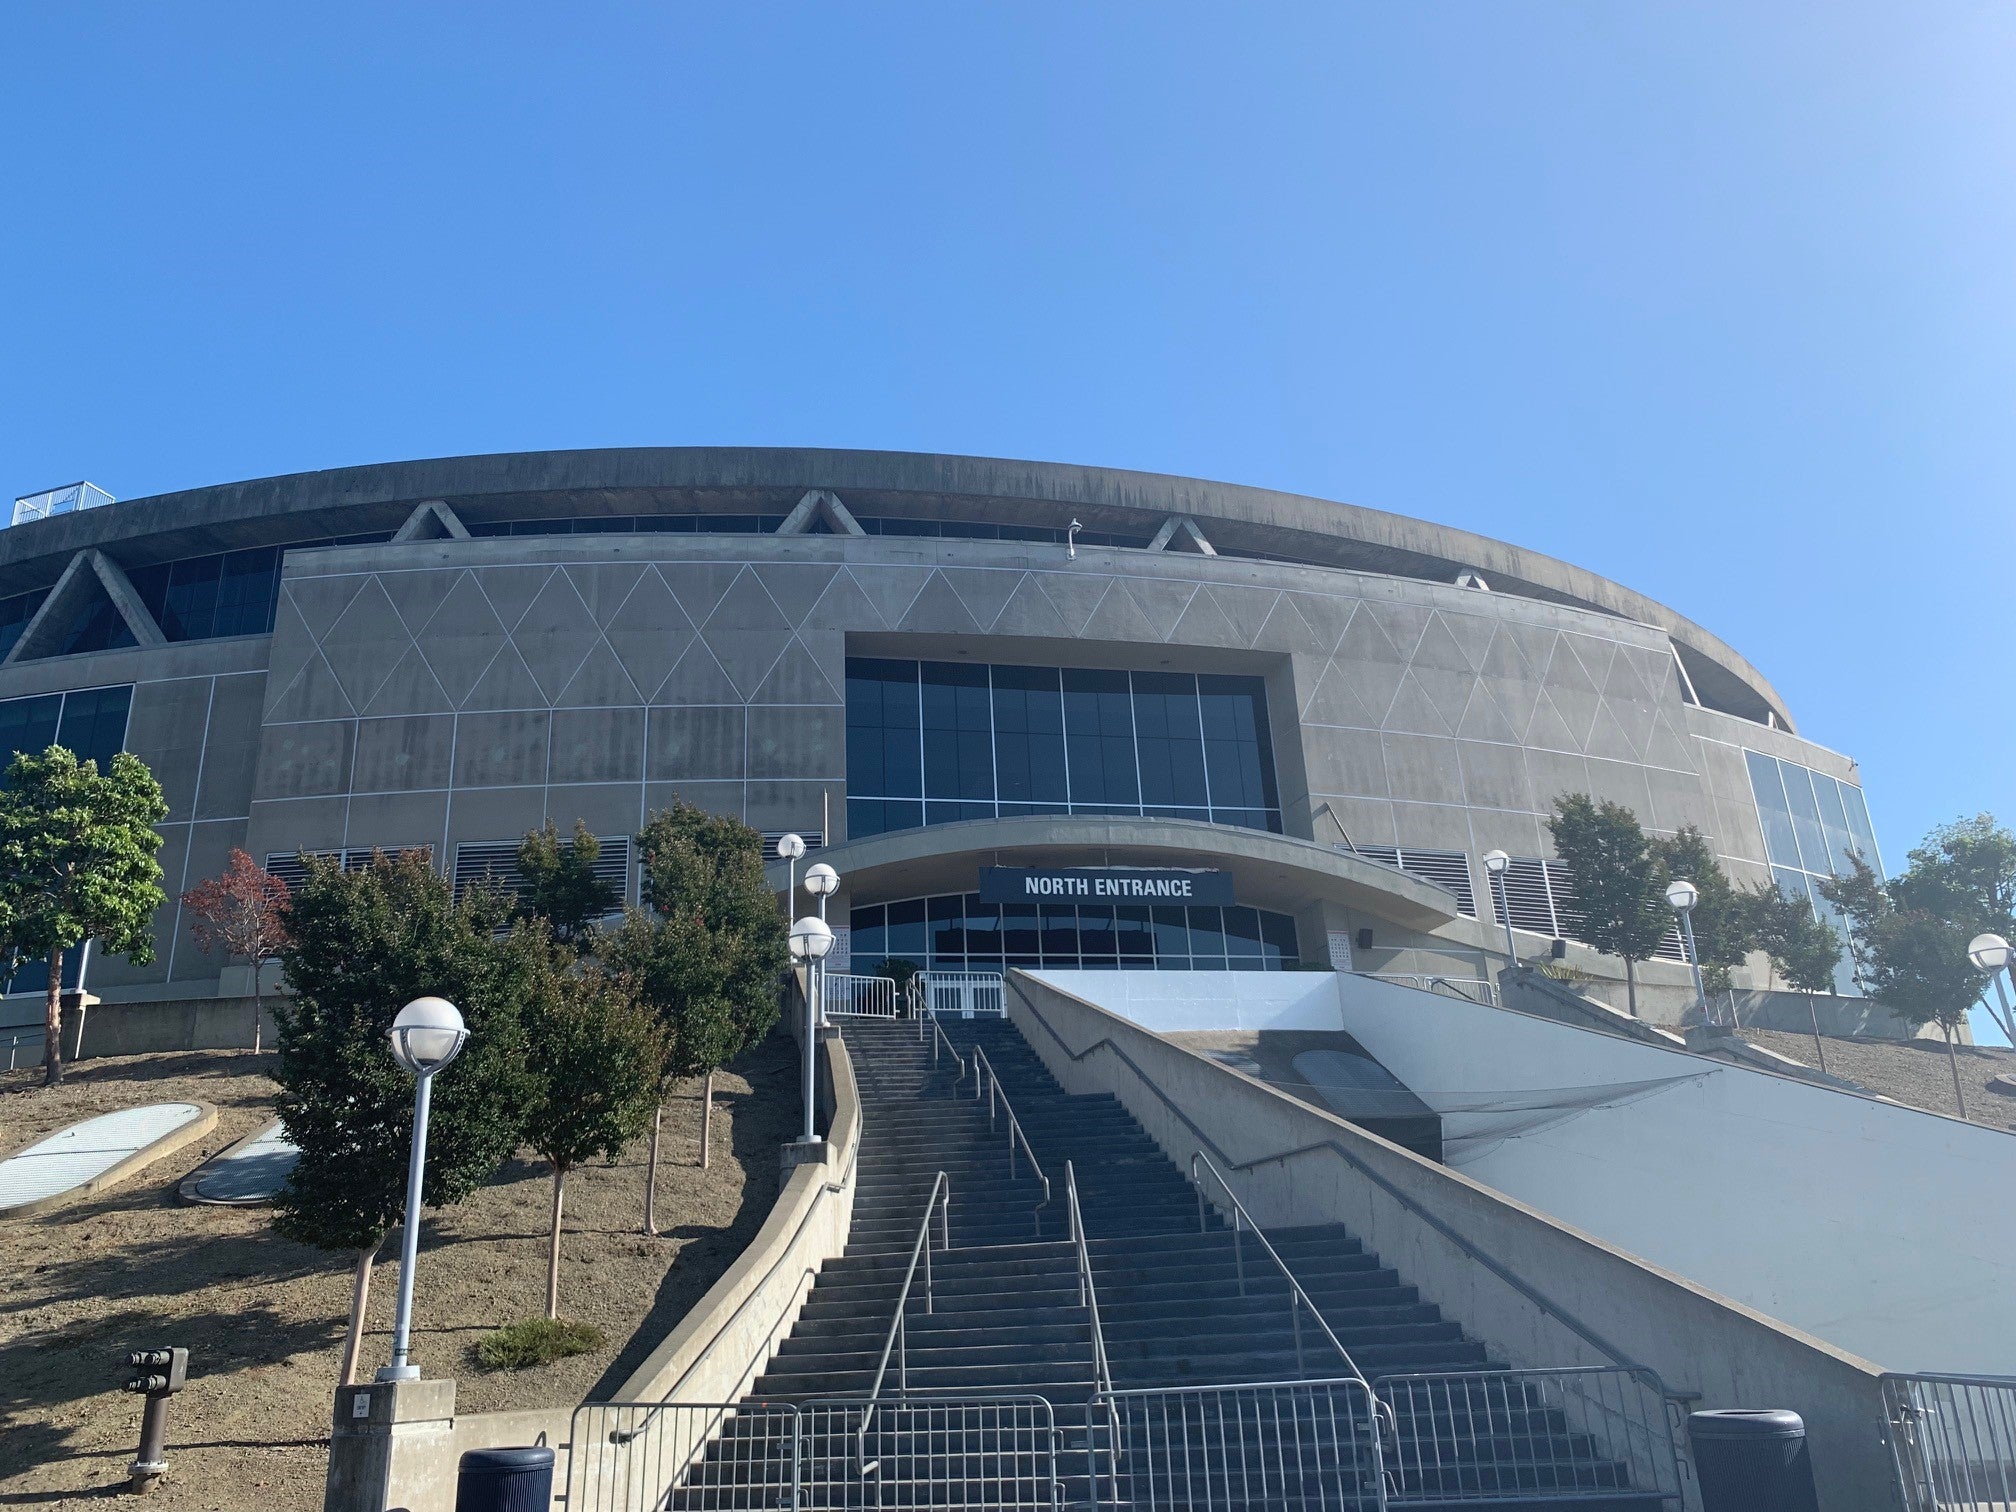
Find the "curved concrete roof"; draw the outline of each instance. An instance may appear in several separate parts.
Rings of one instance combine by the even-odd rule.
[[[836,490],[857,513],[938,514],[948,501],[1015,501],[1063,524],[1075,514],[1090,529],[1148,529],[1169,514],[1195,515],[1218,545],[1312,563],[1449,583],[1461,570],[1479,571],[1494,588],[1604,612],[1658,627],[1675,639],[1705,700],[1767,706],[1789,724],[1782,700],[1748,660],[1710,632],[1642,594],[1569,563],[1474,533],[1378,510],[1234,484],[1106,468],[935,454],[826,449],[677,447],[527,452],[377,464],[230,483],[120,503],[0,531],[0,593],[52,582],[63,560],[85,546],[109,547],[126,566],[283,539],[396,527],[415,502],[441,498],[479,518],[559,512],[625,514],[713,500],[718,508],[787,507],[807,488]],[[297,527],[276,535],[271,522],[286,517]]]
[[[1303,839],[1188,820],[1115,816],[1022,816],[965,821],[876,835],[824,849],[816,857],[840,871],[852,905],[974,889],[976,868],[993,864],[1082,866],[1095,865],[1215,868],[1232,872],[1240,903],[1290,913],[1316,899],[1332,899],[1415,929],[1431,930],[1459,916],[1453,894],[1395,869]],[[786,862],[769,864],[765,875],[778,892],[788,885]]]

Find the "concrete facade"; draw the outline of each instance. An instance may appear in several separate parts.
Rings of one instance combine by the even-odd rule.
[[[688,449],[470,458],[310,474],[137,501],[0,531],[0,591],[54,583],[87,551],[129,574],[188,556],[308,536],[382,532],[384,542],[289,551],[269,635],[153,643],[67,656],[21,654],[51,641],[44,627],[0,664],[0,698],[129,681],[135,688],[126,745],[154,766],[172,805],[161,856],[171,895],[218,870],[232,844],[253,854],[426,845],[446,867],[461,844],[510,842],[546,819],[624,836],[676,794],[766,830],[824,831],[831,846],[846,843],[845,661],[848,655],[1254,675],[1265,681],[1285,841],[1464,853],[1482,921],[1423,911],[1423,883],[1350,856],[1353,883],[1297,907],[1303,959],[1325,960],[1325,934],[1374,932],[1358,968],[1481,975],[1499,940],[1480,854],[1546,855],[1543,814],[1556,794],[1577,790],[1629,804],[1652,829],[1700,826],[1744,883],[1769,875],[1742,751],[1762,749],[1854,783],[1853,762],[1793,736],[1781,699],[1737,653],[1673,612],[1581,570],[1495,541],[1349,506],[1189,480],[1045,465],[871,453]],[[93,962],[91,988],[113,1002],[243,991],[191,945],[173,905],[162,914],[156,963]],[[707,514],[843,533],[644,532],[484,535],[498,521]],[[917,536],[948,521],[1062,530],[1073,519],[1141,546]],[[906,896],[872,867],[850,871],[849,903]],[[907,848],[977,854],[951,828],[919,831]],[[1037,828],[995,835],[989,856],[1042,840]],[[1239,856],[1256,836],[1224,829],[1224,851]],[[1455,586],[1458,572],[1482,573],[1491,591]],[[1226,554],[1178,549],[1200,536]]]

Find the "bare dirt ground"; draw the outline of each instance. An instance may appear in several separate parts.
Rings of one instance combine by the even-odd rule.
[[[150,1502],[172,1512],[312,1512],[322,1504],[328,1425],[350,1295],[349,1258],[291,1243],[272,1232],[269,1209],[188,1205],[176,1197],[176,1185],[201,1162],[271,1118],[273,1057],[242,1052],[171,1054],[82,1062],[57,1090],[39,1090],[40,1070],[0,1076],[0,1152],[83,1118],[148,1101],[203,1100],[220,1109],[215,1130],[110,1192],[40,1216],[0,1222],[0,1507],[57,1506],[121,1490],[137,1443],[141,1399],[119,1391],[115,1356],[129,1349],[178,1345],[191,1349],[190,1385],[170,1403],[168,1475]],[[657,1209],[662,1238],[641,1235],[645,1142],[611,1166],[583,1166],[569,1176],[561,1284],[562,1314],[594,1324],[607,1338],[599,1350],[525,1373],[485,1373],[475,1360],[475,1343],[490,1329],[543,1311],[550,1172],[534,1158],[515,1160],[459,1208],[427,1216],[416,1275],[414,1358],[429,1375],[457,1378],[459,1411],[568,1405],[612,1390],[741,1252],[777,1193],[777,1148],[792,1132],[797,1062],[790,1040],[776,1037],[717,1078],[711,1169],[698,1170],[699,1084],[683,1087],[666,1108]],[[366,1373],[387,1359],[398,1272],[395,1234],[374,1274],[363,1365]]]
[[[1827,1071],[1858,1083],[1870,1091],[1915,1107],[1952,1116],[1957,1112],[1947,1050],[1942,1041],[1921,1039],[1908,1041],[1827,1037],[1823,1039]],[[2016,1131],[2016,1098],[1989,1090],[1986,1083],[1995,1076],[2016,1074],[2016,1049],[1963,1045],[1954,1047],[1969,1118],[1976,1122]],[[1812,1035],[1745,1028],[1740,1033],[1748,1041],[1811,1066],[1819,1064]]]

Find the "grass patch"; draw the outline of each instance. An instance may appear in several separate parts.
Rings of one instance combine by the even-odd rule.
[[[519,1320],[487,1335],[476,1346],[480,1363],[489,1370],[518,1370],[546,1364],[592,1350],[603,1344],[603,1332],[588,1323],[540,1318]]]

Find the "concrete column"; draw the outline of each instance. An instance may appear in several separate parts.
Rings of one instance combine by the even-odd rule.
[[[456,1385],[453,1380],[374,1382],[339,1388],[335,1394],[329,1464],[325,1492],[324,1512],[382,1512],[399,1506],[414,1512],[453,1512],[457,1473],[454,1450]]]

